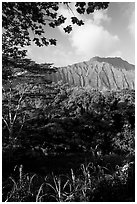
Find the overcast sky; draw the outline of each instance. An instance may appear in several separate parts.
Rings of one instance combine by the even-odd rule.
[[[111,2],[107,10],[100,10],[93,13],[95,14],[85,15],[79,15],[78,17],[82,19],[85,23],[82,27],[74,26],[73,31],[69,34],[65,34],[61,26],[55,29],[45,27],[46,36],[56,38],[57,40],[57,46],[51,46],[45,47],[40,48],[34,45],[30,46],[28,49],[28,57],[35,61],[39,63],[54,63],[54,66],[63,66],[74,63],[88,60],[95,56],[105,57],[112,56],[116,56],[128,61],[130,63],[135,64],[135,3],[131,2]],[[70,25],[70,18],[72,15],[71,11],[69,11],[62,6],[58,12],[68,18],[66,24]],[[72,3],[72,8],[74,6]]]

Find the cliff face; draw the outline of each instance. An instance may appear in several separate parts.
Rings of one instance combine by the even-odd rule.
[[[72,86],[89,86],[93,88],[97,88],[101,90],[104,89],[110,89],[108,90],[115,89],[113,90],[126,88],[133,89],[135,88],[135,66],[125,61],[120,58],[105,58],[96,57],[92,58],[88,61],[75,64],[66,66],[66,67],[59,67],[56,73],[49,74],[47,77],[48,79],[54,81],[54,82],[63,81],[63,83],[67,83]]]

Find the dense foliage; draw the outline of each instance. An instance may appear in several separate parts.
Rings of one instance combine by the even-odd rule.
[[[118,92],[113,91],[104,93],[96,90],[89,90],[74,88],[74,90],[59,85],[58,90],[56,87],[56,93],[57,93],[49,103],[44,100],[42,105],[42,99],[38,98],[36,92],[36,86],[33,92],[33,94],[37,97],[31,100],[32,86],[26,86],[26,90],[23,92],[25,88],[20,85],[12,90],[12,96],[7,92],[8,97],[9,97],[7,106],[4,99],[3,108],[3,115],[4,113],[6,118],[6,111],[9,115],[9,108],[16,123],[21,126],[23,118],[26,117],[26,122],[24,122],[20,135],[20,140],[27,133],[26,139],[22,142],[29,146],[31,140],[31,146],[34,142],[29,138],[33,135],[35,146],[37,145],[48,150],[48,145],[53,145],[53,150],[50,149],[49,153],[54,152],[55,144],[61,146],[62,143],[62,151],[65,151],[65,149],[74,147],[75,151],[79,151],[79,147],[83,151],[89,151],[98,145],[102,152],[102,154],[119,151],[128,152],[134,148],[133,140],[134,134],[134,122],[135,124],[134,106],[135,100],[134,95],[134,91],[125,90]],[[19,132],[17,126],[15,129],[14,136]],[[14,125],[14,121],[9,121],[10,124]],[[18,112],[18,118],[17,115],[17,110]]]
[[[103,92],[96,90],[84,88],[71,88],[67,85],[58,84],[53,86],[56,93],[50,101],[45,100],[37,102],[33,99],[30,103],[30,98],[28,98],[29,102],[29,106],[26,97],[16,104],[15,98],[16,94],[20,89],[13,91],[13,101],[11,96],[7,108],[4,100],[3,113],[7,121],[11,118],[6,114],[10,112],[6,109],[9,108],[12,116],[17,121],[14,123],[9,121],[12,126],[12,140],[10,140],[11,135],[9,133],[5,123],[3,123],[3,169],[8,165],[12,169],[15,165],[22,164],[26,166],[29,170],[29,164],[31,161],[31,167],[34,166],[32,171],[41,172],[44,162],[48,161],[49,169],[45,171],[50,171],[50,166],[53,172],[65,168],[68,172],[68,168],[73,168],[76,170],[81,163],[85,161],[86,157],[89,162],[92,161],[96,165],[102,165],[113,172],[115,171],[115,166],[118,165],[122,166],[134,161],[134,144],[135,114],[134,110],[135,102],[135,95],[134,90],[110,91]],[[97,193],[100,193],[100,185],[105,185],[103,188],[106,188],[106,185],[111,185],[113,184],[104,184],[101,182],[112,182],[113,179],[115,183],[115,176],[111,181],[99,181]],[[132,190],[134,189],[134,179],[132,174],[131,182]],[[118,190],[122,184],[120,179],[118,186],[118,188],[112,187]],[[38,162],[40,168],[35,168]],[[21,96],[26,92],[20,91]],[[64,158],[66,160],[66,164],[64,167]],[[67,164],[67,157],[69,158]],[[30,87],[29,93],[32,88]],[[49,163],[50,160],[52,164]],[[81,182],[78,177],[79,182]]]
[[[56,90],[50,100],[43,100],[38,96],[36,91],[38,87],[31,84],[30,87],[28,84],[20,85],[17,84],[14,88],[8,87],[6,93],[4,89],[3,100],[3,116],[4,122],[3,126],[5,134],[3,141],[7,138],[8,134],[10,139],[10,133],[6,134],[7,130],[10,132],[10,127],[13,135],[13,127],[14,129],[14,133],[13,142],[15,142],[15,136],[19,131],[19,127],[21,126],[20,139],[23,144],[19,144],[24,147],[24,143],[33,145],[33,141],[30,139],[33,135],[35,146],[39,145],[43,148],[48,148],[47,143],[53,145],[53,150],[48,151],[51,153],[54,149],[55,145],[63,145],[62,150],[66,148],[75,146],[75,150],[79,151],[79,147],[83,151],[90,151],[90,149],[95,149],[96,145],[98,145],[102,152],[102,154],[119,151],[129,153],[134,147],[134,139],[135,111],[134,113],[135,100],[134,91],[127,90],[119,91],[111,91],[101,92],[101,91],[79,88],[68,88],[65,86],[59,85],[53,88]],[[36,97],[31,98],[32,94]],[[25,141],[21,139],[25,137]]]

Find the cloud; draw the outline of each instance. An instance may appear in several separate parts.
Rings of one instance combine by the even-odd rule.
[[[97,55],[102,56],[107,56],[112,54],[113,53],[119,53],[116,46],[119,41],[119,39],[117,35],[113,35],[102,26],[103,21],[104,22],[109,23],[111,20],[107,13],[107,10],[96,10],[94,13],[85,17],[85,15],[81,15],[77,14],[77,17],[83,20],[85,25],[81,26],[73,25],[73,29],[71,33],[67,36],[70,42],[70,44],[74,50],[75,54],[78,58],[83,57],[80,59],[87,59],[87,60],[93,56]],[[59,27],[59,30],[64,34],[63,27],[71,24],[71,19],[70,21],[71,16],[73,16],[71,11],[61,6],[60,10],[60,14],[64,15],[67,19],[64,25]],[[73,7],[73,11],[75,12],[75,10]]]
[[[112,18],[108,17],[107,12],[107,10],[96,10],[93,14],[93,18],[94,24],[98,24],[97,25],[101,24],[102,21],[109,22],[112,20],[110,19]]]
[[[134,38],[135,34],[135,10],[133,10],[129,19],[129,22],[128,29],[130,33]]]
[[[116,50],[118,51],[115,51],[109,54],[108,57],[117,57],[115,56],[119,57],[123,57],[124,59],[124,56],[122,56],[122,52],[120,50]]]
[[[120,7],[122,15],[127,22],[127,29],[131,35],[131,37],[135,37],[135,2],[127,2],[123,4],[119,2],[120,6],[121,5]]]
[[[66,66],[70,64],[71,64],[82,61],[80,60],[82,59],[78,56],[75,56],[73,52],[70,50],[64,49],[64,47],[60,44],[58,42],[57,46],[42,47],[40,48],[33,44],[32,46],[27,48],[28,52],[27,51],[27,56],[31,59],[38,63],[54,63],[53,65],[58,67],[59,66]]]
[[[96,20],[95,21],[91,20],[87,20],[83,26],[75,28],[72,33],[70,39],[72,46],[76,49],[76,53],[82,55],[87,56],[87,58],[91,57],[96,55],[103,56],[109,55],[115,51],[117,51],[117,44],[119,41],[119,39],[117,35],[113,35],[106,30],[105,29],[104,27],[99,24],[100,21],[101,23],[101,19],[100,17],[98,18],[95,17]],[[95,23],[97,21],[98,21],[97,25],[96,23]]]

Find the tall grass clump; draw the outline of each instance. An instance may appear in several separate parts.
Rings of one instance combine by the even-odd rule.
[[[7,191],[7,189],[9,190],[6,196],[4,194],[6,193],[3,193],[3,197],[5,198],[5,202],[23,202],[32,201],[36,201],[38,200],[41,189],[41,186],[39,189],[38,183],[40,182],[38,176],[35,174],[24,173],[23,170],[23,166],[21,165],[18,167],[16,166],[14,170],[15,170],[18,168],[19,172],[18,171],[19,176],[17,178],[9,177],[8,180],[7,184],[3,187],[3,192]]]
[[[23,169],[22,164],[19,168],[19,178],[15,179],[11,177],[9,178],[9,182],[12,182],[12,189],[8,192],[6,197],[5,202],[31,202],[29,201],[38,202],[93,202],[91,201],[97,202],[101,202],[134,201],[134,162],[130,162],[121,167],[117,165],[114,172],[111,172],[108,168],[97,165],[96,166],[92,163],[87,164],[89,165],[81,164],[79,169],[75,173],[73,169],[71,169],[69,174],[63,175],[64,174],[56,175],[52,174],[47,176],[36,185],[36,180],[39,177],[35,174],[31,175],[23,173]]]

